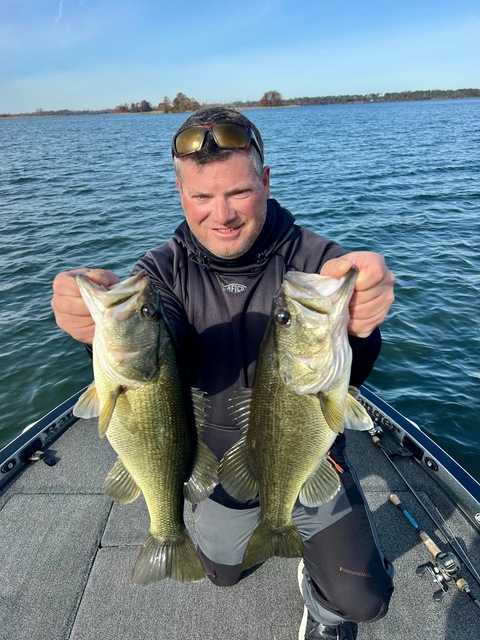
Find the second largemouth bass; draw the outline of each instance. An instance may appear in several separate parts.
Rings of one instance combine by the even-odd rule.
[[[372,428],[371,421],[363,407],[349,394],[349,382],[352,357],[347,332],[349,318],[348,305],[358,273],[353,269],[341,280],[316,274],[288,272],[274,299],[271,318],[260,352],[252,387],[237,401],[235,410],[244,430],[243,436],[223,457],[219,472],[221,483],[230,494],[241,501],[260,495],[260,522],[252,534],[244,556],[243,565],[245,569],[273,556],[294,557],[303,555],[304,549],[300,535],[292,520],[292,511],[297,498],[307,507],[315,507],[332,499],[340,489],[338,472],[326,456],[337,436],[346,427],[363,430]]]

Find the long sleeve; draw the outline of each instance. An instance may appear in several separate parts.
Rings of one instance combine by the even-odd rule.
[[[364,383],[372,371],[375,363],[381,351],[382,341],[380,330],[377,327],[368,338],[362,338],[349,336],[349,340],[352,350],[353,359],[351,373],[350,384],[357,387]]]

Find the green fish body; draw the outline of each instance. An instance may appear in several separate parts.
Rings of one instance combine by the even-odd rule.
[[[298,557],[304,554],[303,542],[292,518],[292,510],[298,497],[304,506],[315,507],[332,499],[340,489],[338,473],[326,456],[334,441],[344,427],[370,429],[371,422],[363,408],[349,393],[351,354],[347,332],[349,302],[357,274],[353,269],[344,279],[338,280],[314,274],[288,272],[274,299],[271,320],[261,347],[252,389],[246,390],[233,406],[243,428],[243,436],[225,455],[220,465],[219,476],[224,488],[237,499],[245,500],[260,496],[260,520],[250,539],[244,556],[243,567],[248,568],[273,556]]]
[[[121,503],[129,503],[143,493],[150,516],[150,529],[133,571],[133,583],[146,585],[166,577],[184,581],[197,580],[204,578],[203,566],[184,524],[184,498],[197,502],[207,498],[217,483],[217,461],[201,440],[196,424],[203,421],[203,394],[188,388],[178,364],[175,346],[160,298],[151,286],[145,274],[141,272],[107,290],[98,288],[84,276],[77,276],[79,287],[96,323],[93,351],[94,383],[80,399],[75,408],[75,414],[81,417],[99,416],[99,429],[101,437],[105,434],[119,458],[105,481],[105,492],[113,499]]]

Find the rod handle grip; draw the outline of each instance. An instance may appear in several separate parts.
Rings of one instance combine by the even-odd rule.
[[[469,586],[465,579],[461,578],[460,578],[456,581],[456,585],[460,591],[464,591],[469,590]]]
[[[401,503],[401,502],[397,495],[393,493],[389,496],[390,501],[393,505],[398,507]]]
[[[433,556],[436,557],[440,552],[441,554],[441,550],[431,538],[424,531],[420,531],[419,533],[420,537],[425,545]]]

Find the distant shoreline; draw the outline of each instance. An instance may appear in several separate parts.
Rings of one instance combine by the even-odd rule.
[[[345,104],[365,104],[391,102],[420,101],[480,98],[480,89],[457,89],[455,90],[422,90],[384,93],[385,94],[345,95],[295,98],[278,100],[277,104],[265,105],[258,101],[235,101],[227,104],[240,110],[255,109],[265,109],[287,107],[318,106]],[[94,115],[142,113],[150,113],[154,114],[191,112],[192,108],[178,108],[160,109],[160,104],[156,107],[152,107],[148,101],[144,100],[138,103],[132,103],[130,109],[126,104],[112,109],[94,110],[71,110],[67,109],[51,110],[38,109],[34,112],[0,114],[0,118],[16,118],[59,116],[80,115]],[[219,106],[218,103],[206,104],[198,105],[202,107]]]

